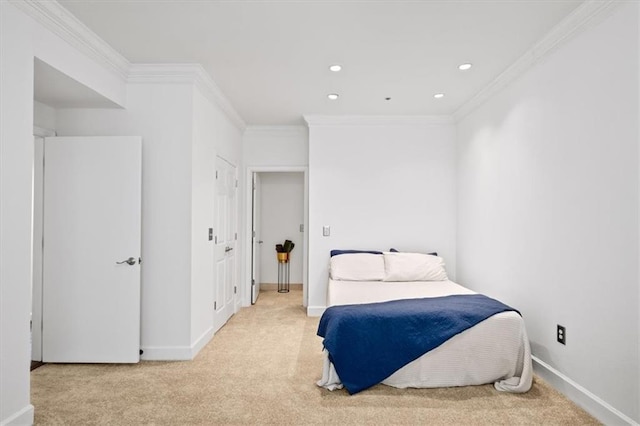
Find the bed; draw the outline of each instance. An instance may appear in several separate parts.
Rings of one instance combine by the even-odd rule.
[[[478,385],[493,383],[496,390],[517,393],[528,392],[532,382],[531,353],[524,322],[520,314],[508,306],[509,310],[500,310],[475,324],[455,334],[427,352],[417,356],[391,374],[381,378],[380,383],[399,388],[427,388]],[[328,287],[328,308],[321,320],[321,326],[331,320],[324,317],[329,313],[336,314],[336,310],[349,311],[347,316],[341,320],[342,327],[351,325],[356,328],[363,326],[361,321],[356,326],[350,323],[362,320],[363,310],[376,313],[381,309],[394,305],[396,310],[407,310],[403,303],[427,303],[431,306],[439,306],[451,298],[462,300],[484,297],[450,280],[446,274],[443,259],[433,254],[374,252],[333,251],[330,264],[330,277]],[[363,359],[352,359],[345,362],[344,354],[338,359],[337,354],[341,343],[330,335],[331,329],[319,331],[324,339],[322,378],[317,382],[318,386],[331,390],[340,389],[344,386],[338,371],[347,377],[347,372],[351,375],[346,386],[349,393],[356,393],[367,388],[372,384],[353,385],[353,373],[346,371],[349,363],[367,365],[378,358],[378,353],[364,351]],[[330,337],[333,344],[333,357],[326,345]],[[412,322],[414,313],[408,314],[401,312],[400,316],[409,316]],[[347,357],[360,352],[347,351]],[[385,324],[379,322],[374,326],[378,329]],[[490,298],[490,303],[501,303]],[[362,341],[368,340],[366,332]]]

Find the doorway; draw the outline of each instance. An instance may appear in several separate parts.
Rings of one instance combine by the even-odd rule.
[[[32,360],[46,362],[81,363],[90,362],[113,363],[133,363],[139,361],[140,333],[141,151],[141,137],[84,137],[35,137],[33,193],[33,219]],[[42,158],[46,158],[46,167],[42,168]]]
[[[247,253],[247,294],[245,305],[256,303],[260,291],[276,291],[278,280],[278,266],[275,244],[283,244],[286,239],[290,240],[296,245],[291,252],[288,266],[291,290],[302,290],[302,306],[307,306],[307,260],[308,180],[307,167],[286,167],[270,168],[248,167],[247,172],[247,247],[251,248]]]

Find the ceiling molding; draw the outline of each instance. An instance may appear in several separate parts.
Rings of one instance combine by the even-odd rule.
[[[365,116],[357,115],[351,116],[347,115],[343,116],[331,115],[333,116],[321,115],[304,115],[304,119],[307,123],[309,127],[330,126],[390,126],[394,125],[405,126],[445,125],[454,123],[453,117],[448,115],[402,116]]]
[[[98,36],[66,9],[56,1],[16,0],[10,0],[12,4],[30,16],[84,54],[102,64],[114,72],[125,81],[129,71],[130,64],[128,60]]]
[[[10,0],[12,4],[30,16],[84,54],[102,64],[128,83],[172,83],[193,84],[197,86],[205,96],[221,108],[234,124],[243,130],[247,126],[220,89],[201,65],[197,64],[132,64],[124,57],[56,1],[20,0]]]
[[[245,135],[249,133],[269,134],[292,135],[304,135],[308,133],[308,127],[305,125],[248,125],[245,131]]]
[[[227,98],[219,88],[215,82],[200,64],[132,64],[129,71],[128,83],[137,84],[193,84],[214,104],[219,106],[231,121],[239,128],[244,131],[247,126],[244,121]]]
[[[167,64],[133,64],[131,65],[127,81],[128,83],[137,84],[194,84],[198,78],[202,67],[198,64],[193,63],[181,64]]]
[[[614,0],[587,0],[559,23],[530,49],[473,97],[454,112],[453,118],[458,122],[534,66],[543,59],[550,55],[553,51],[576,34],[592,25],[609,14],[621,2]]]

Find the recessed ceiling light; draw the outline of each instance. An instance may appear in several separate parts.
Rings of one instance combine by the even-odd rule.
[[[469,70],[472,66],[472,64],[470,63],[465,63],[458,66],[459,70],[464,70],[462,71]]]
[[[337,100],[339,97],[339,95],[334,93],[330,94],[328,94],[327,97],[331,100]]]
[[[444,96],[444,94],[442,93],[436,93],[438,94],[434,94],[434,98],[439,99],[443,98]]]
[[[329,69],[334,72],[338,72],[342,69],[341,65],[335,64],[330,66]]]

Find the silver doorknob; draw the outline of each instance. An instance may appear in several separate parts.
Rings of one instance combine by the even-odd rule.
[[[233,248],[227,246],[225,249],[225,252],[228,252],[233,250]]]
[[[262,244],[263,242],[264,241],[260,240],[259,239],[258,244]]]
[[[136,264],[136,260],[132,257],[129,258],[120,262],[116,262],[116,264],[122,264],[127,263],[129,265],[134,265]]]

